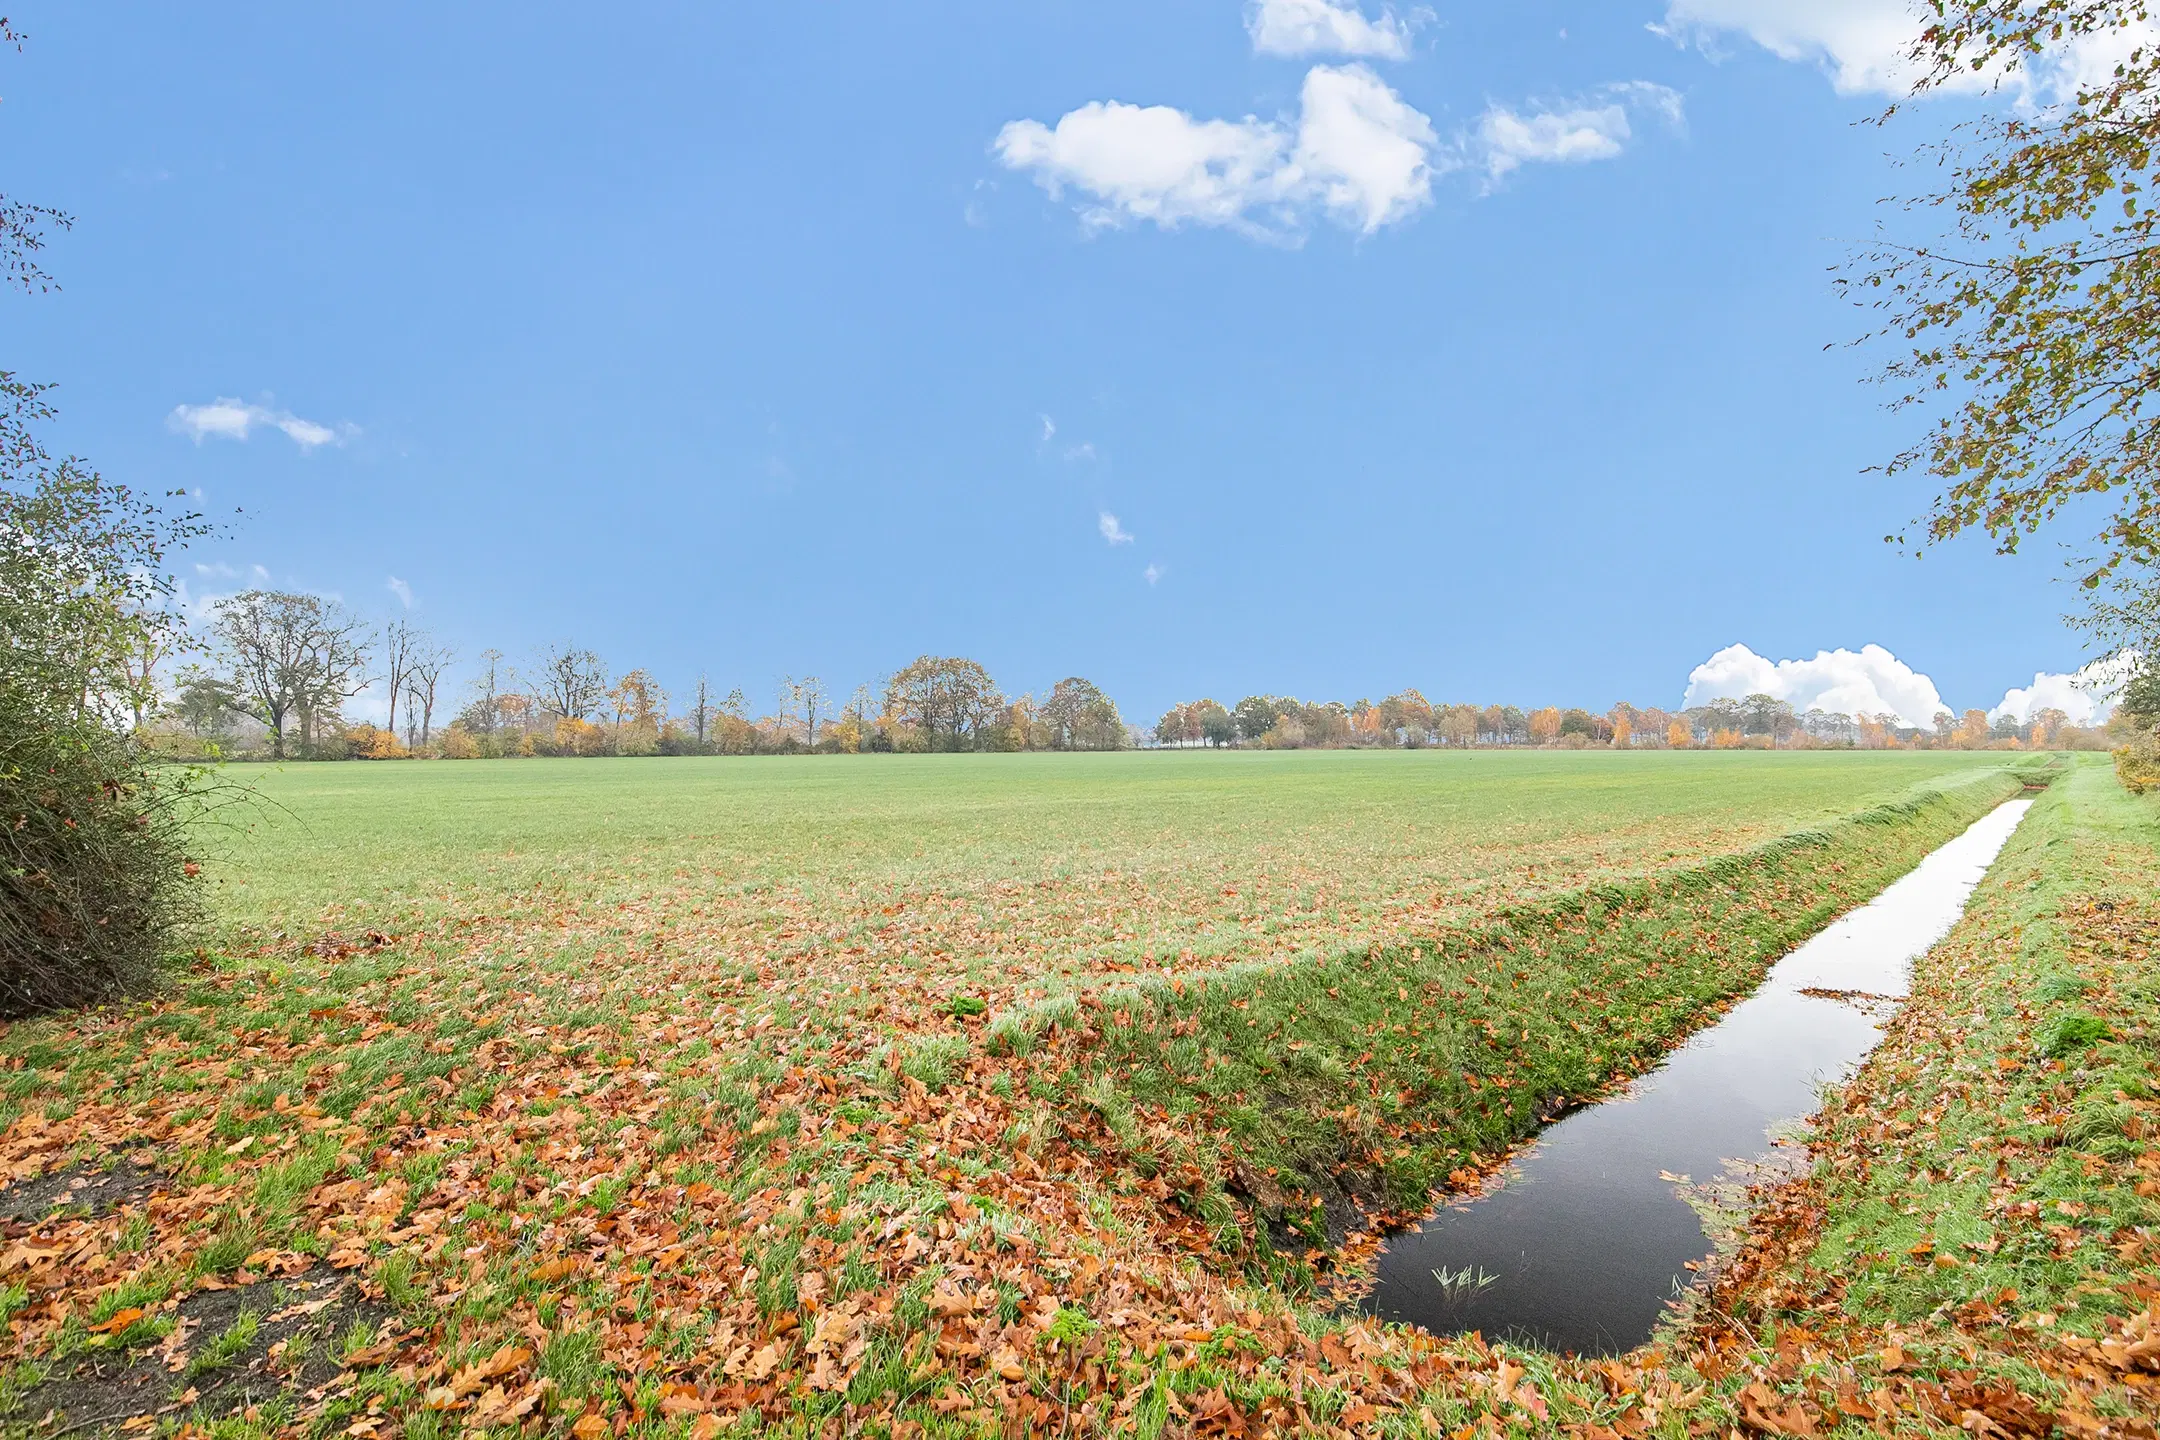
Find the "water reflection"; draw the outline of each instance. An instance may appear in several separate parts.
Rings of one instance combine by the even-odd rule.
[[[1617,1353],[1643,1343],[1710,1247],[1695,1209],[1679,1196],[1683,1177],[1700,1183],[1769,1152],[1775,1128],[1815,1111],[1820,1085],[1845,1077],[1882,1037],[1874,1007],[1838,995],[1905,996],[1912,961],[1946,934],[2031,801],[2003,804],[1870,903],[1846,915],[1774,966],[1761,987],[1620,1098],[1566,1117],[1484,1198],[1448,1209],[1387,1244],[1366,1309],[1440,1333],[1472,1331],[1579,1353]]]

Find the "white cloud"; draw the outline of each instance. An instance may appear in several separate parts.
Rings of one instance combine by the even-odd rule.
[[[1098,457],[1095,448],[1090,441],[1066,449],[1062,458],[1069,462],[1094,462]]]
[[[1029,119],[1004,125],[991,149],[1003,165],[1028,173],[1056,199],[1069,188],[1086,195],[1077,208],[1091,231],[1148,221],[1170,230],[1186,224],[1220,226],[1278,239],[1294,235],[1318,212],[1368,234],[1427,205],[1438,156],[1432,123],[1363,65],[1312,67],[1304,81],[1298,122],[1201,120],[1173,107],[1096,100],[1065,114],[1053,128]]]
[[[1168,567],[1158,562],[1152,562],[1143,570],[1143,577],[1150,586],[1155,586],[1168,571]]]
[[[1007,123],[993,142],[993,152],[1006,167],[1027,172],[1056,199],[1070,186],[1092,197],[1079,206],[1083,223],[1090,229],[1112,228],[1142,220],[1172,229],[1187,223],[1252,228],[1251,211],[1280,206],[1290,190],[1284,175],[1286,140],[1280,127],[1248,117],[1243,122],[1202,121],[1171,107],[1094,101],[1064,115],[1052,129],[1033,119]]]
[[[290,412],[220,396],[206,405],[177,405],[167,418],[168,428],[190,437],[198,444],[209,437],[245,441],[256,427],[274,428],[284,433],[306,452],[326,444],[342,444],[359,432],[350,423],[332,427],[296,416]]]
[[[1053,419],[1046,412],[1038,416],[1041,427],[1039,445],[1046,445],[1057,434],[1057,427]]]
[[[1819,652],[1813,659],[1772,662],[1737,644],[1719,651],[1691,672],[1682,705],[1692,707],[1720,698],[1739,699],[1763,693],[1787,702],[1801,713],[1814,709],[1855,716],[1893,714],[1908,726],[1930,727],[1937,712],[1947,709],[1933,681],[1878,645],[1867,645],[1857,652],[1844,649]]]
[[[1683,44],[1692,44],[1714,55],[1719,38],[1737,33],[1784,60],[1820,64],[1840,93],[1904,93],[1913,81],[1906,55],[1922,28],[1916,10],[1905,0],[1669,0],[1664,22],[1651,28]]]
[[[386,583],[386,588],[397,597],[406,610],[412,609],[415,602],[410,584],[397,576],[390,576]]]
[[[1247,26],[1256,52],[1287,56],[1330,54],[1400,60],[1409,56],[1413,31],[1431,18],[1431,11],[1419,10],[1401,18],[1384,6],[1378,20],[1367,19],[1354,3],[1340,6],[1329,0],[1254,0],[1247,10]]]
[[[2135,665],[2134,656],[2120,656],[2088,665],[2074,674],[2037,673],[2029,687],[2008,689],[2000,703],[1989,712],[1991,717],[2007,714],[2019,724],[2028,724],[2036,712],[2051,708],[2063,711],[2074,725],[2088,725],[2106,721],[2121,690]]]
[[[1123,530],[1117,517],[1111,512],[1101,511],[1098,520],[1098,529],[1105,541],[1113,546],[1133,543],[1135,537]]]
[[[1582,163],[1617,158],[1633,137],[1630,108],[1649,109],[1677,128],[1684,123],[1684,102],[1678,92],[1650,82],[1634,81],[1605,87],[1589,98],[1558,108],[1542,108],[1525,113],[1497,104],[1489,106],[1478,122],[1474,143],[1481,164],[1490,179],[1498,179],[1528,163]]]
[[[1692,45],[1716,59],[1724,36],[1738,35],[1785,60],[1820,66],[1840,94],[1907,95],[1920,74],[1909,57],[1925,26],[1927,7],[1912,0],[1668,0],[1665,20],[1649,28],[1683,46]],[[2104,80],[2131,50],[2160,38],[2160,28],[2145,20],[2125,28],[2082,37],[2026,62],[2008,88],[2018,101],[2050,103],[2073,97],[2078,86]],[[1967,75],[1948,88],[1967,91],[1986,89],[1992,80]]]
[[[1303,86],[1303,109],[1293,164],[1312,193],[1337,222],[1366,234],[1410,215],[1430,202],[1436,135],[1429,119],[1410,105],[1366,67],[1355,65],[1341,68],[1313,67]]]

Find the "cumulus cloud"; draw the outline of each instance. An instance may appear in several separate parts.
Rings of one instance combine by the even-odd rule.
[[[386,587],[401,603],[403,608],[410,610],[415,603],[412,589],[408,582],[396,576],[391,576],[387,579]]]
[[[1303,108],[1292,165],[1306,190],[1339,223],[1369,235],[1386,224],[1403,219],[1429,203],[1437,137],[1430,121],[1363,66],[1321,67],[1310,70],[1303,86]]]
[[[301,418],[287,410],[274,410],[266,406],[220,396],[205,405],[178,404],[167,418],[168,427],[200,444],[205,439],[214,438],[246,441],[255,428],[273,428],[283,433],[306,452],[327,444],[343,444],[358,431],[348,423],[334,427]]]
[[[1414,10],[1406,18],[1383,6],[1379,20],[1368,19],[1354,3],[1338,5],[1329,0],[1255,0],[1247,9],[1247,27],[1256,52],[1287,56],[1328,54],[1398,60],[1409,57],[1413,30],[1433,17],[1428,10]]]
[[[1892,714],[1907,726],[1929,727],[1936,713],[1947,709],[1933,681],[1876,644],[1858,650],[1821,651],[1811,660],[1768,660],[1738,643],[1721,650],[1691,672],[1682,705],[1691,707],[1722,698],[1739,699],[1762,693],[1787,702],[1801,713],[1814,709],[1854,716]]]
[[[2030,686],[2007,690],[2001,702],[1989,712],[1991,718],[2007,715],[2021,725],[2028,724],[2040,710],[2057,709],[2067,714],[2070,723],[2082,726],[2104,722],[2111,714],[2115,701],[2134,668],[2135,657],[2126,655],[2093,663],[2072,674],[2037,672]]]
[[[1098,526],[1099,532],[1108,544],[1114,545],[1129,544],[1134,542],[1134,536],[1123,530],[1117,517],[1111,512],[1103,511],[1099,513]]]
[[[1741,37],[1785,60],[1818,65],[1841,94],[1906,95],[1920,75],[1908,58],[1925,25],[1926,7],[1913,0],[1668,0],[1665,19],[1651,30],[1716,57],[1726,37]],[[2020,101],[2049,103],[2073,97],[2079,85],[2103,80],[2131,50],[2160,38],[2160,27],[2143,21],[2124,29],[2075,39],[2025,63],[2009,90]],[[1974,90],[1987,87],[1988,78],[1966,76],[1951,88]]]
[[[1281,238],[1293,236],[1318,213],[1367,235],[1428,205],[1440,158],[1433,124],[1364,65],[1315,66],[1306,74],[1296,123],[1198,118],[1172,107],[1095,100],[1065,114],[1052,128],[1032,119],[1010,122],[997,135],[991,151],[1006,167],[1028,173],[1056,199],[1077,191],[1082,222],[1093,231],[1148,221],[1168,230],[1192,223]]]
[[[1654,83],[1637,81],[1606,87],[1586,99],[1555,107],[1520,111],[1496,104],[1488,107],[1478,122],[1474,145],[1488,178],[1496,180],[1529,163],[1580,163],[1613,159],[1622,154],[1633,136],[1630,110],[1649,110],[1677,128],[1684,122],[1684,103],[1678,92]]]

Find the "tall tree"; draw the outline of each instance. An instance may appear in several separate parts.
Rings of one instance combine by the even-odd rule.
[[[339,606],[311,595],[251,589],[218,604],[214,624],[231,666],[231,683],[249,712],[270,730],[274,756],[284,757],[287,716],[295,720],[303,753],[311,753],[322,723],[365,685],[368,660],[362,623]]]
[[[397,731],[397,707],[406,688],[415,649],[424,641],[419,631],[402,619],[394,619],[384,627],[381,640],[382,676],[388,691],[387,730],[394,736]]]
[[[224,679],[198,666],[190,665],[178,674],[175,697],[169,712],[199,738],[223,732],[227,715],[241,711],[243,703]]]
[[[220,601],[214,612],[214,628],[224,647],[231,670],[229,682],[244,711],[268,727],[274,756],[283,759],[286,719],[296,703],[295,678],[303,663],[303,631],[307,623],[307,609],[317,604],[313,597],[254,590]]]
[[[808,744],[814,748],[819,714],[827,702],[827,695],[824,683],[819,677],[813,675],[790,680],[793,701],[804,717]]]
[[[885,712],[896,721],[918,727],[932,749],[972,749],[982,728],[994,719],[1005,701],[986,670],[977,662],[960,657],[924,656],[894,674],[886,683]]]
[[[1283,704],[1274,697],[1260,696],[1248,696],[1238,702],[1233,711],[1240,739],[1248,743],[1257,743],[1273,728],[1283,711]]]
[[[1039,709],[1039,718],[1049,731],[1052,747],[1065,750],[1119,749],[1124,741],[1126,727],[1114,703],[1093,683],[1081,677],[1068,677],[1058,682]]]
[[[713,713],[709,677],[702,671],[695,682],[691,708],[687,713],[693,725],[697,749],[701,754],[705,749],[708,726]]]
[[[1889,472],[1926,471],[1945,485],[1923,521],[1928,544],[1979,528],[2007,553],[2073,505],[2102,518],[2081,578],[2095,586],[2127,561],[2160,553],[2160,312],[2160,213],[2149,199],[2160,173],[2160,53],[2146,29],[2147,0],[1930,0],[1935,17],[1914,49],[1922,91],[1980,83],[2019,86],[2040,103],[2006,107],[1972,125],[1934,157],[1942,188],[1909,201],[1908,213],[1944,217],[1935,236],[1880,245],[1847,278],[1848,293],[1877,309],[1881,336],[1910,351],[1885,369],[1899,406],[1924,406],[1946,396],[1950,408],[1888,466]]]
[[[476,661],[477,672],[469,685],[470,702],[465,713],[472,718],[468,726],[490,736],[494,735],[501,721],[499,699],[503,682],[503,657],[499,651],[491,648],[481,651]]]
[[[583,722],[597,709],[607,692],[606,668],[596,653],[565,642],[550,647],[541,654],[537,686],[542,704],[557,717]]]
[[[417,709],[420,715],[419,742],[424,747],[431,741],[432,714],[437,702],[438,689],[441,679],[456,657],[453,650],[424,641],[411,656],[407,667],[406,690],[408,701],[408,725],[412,709]]]

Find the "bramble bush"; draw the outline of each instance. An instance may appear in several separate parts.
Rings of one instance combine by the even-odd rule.
[[[54,725],[15,688],[0,686],[0,923],[0,1017],[13,1018],[50,1009],[90,1004],[148,987],[178,937],[196,916],[198,899],[184,845],[185,818],[195,805],[195,771],[152,765],[132,739],[102,724]]]

